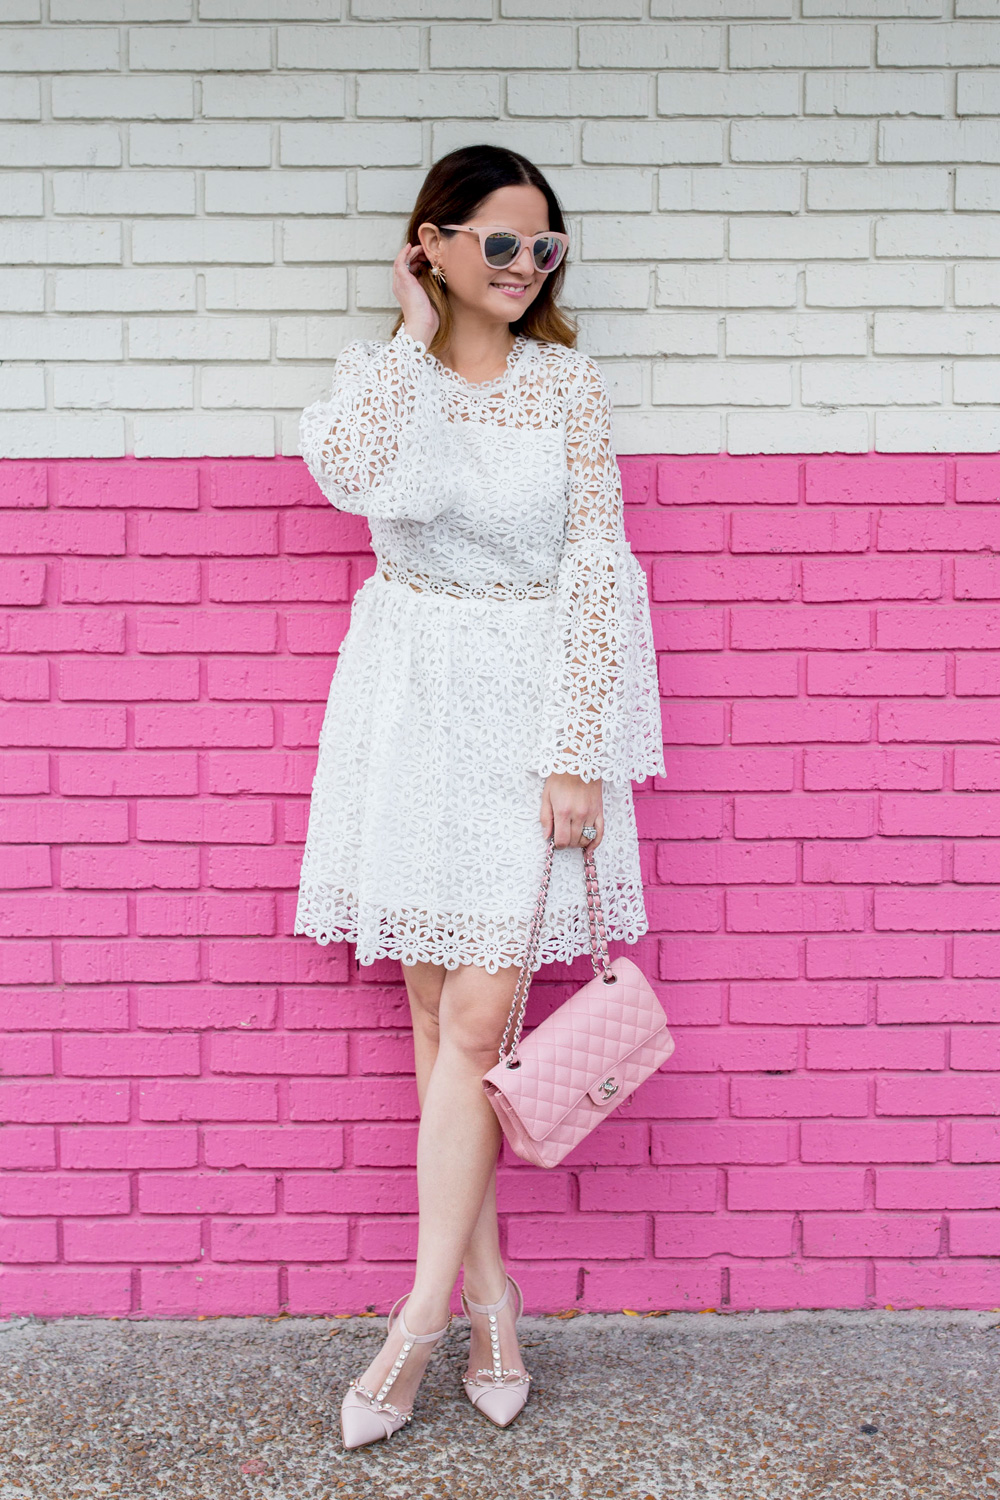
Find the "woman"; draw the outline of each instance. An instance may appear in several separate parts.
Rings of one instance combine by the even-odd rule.
[[[301,415],[301,453],[322,491],[337,508],[368,516],[378,566],[355,595],[322,726],[294,931],[325,943],[350,939],[363,965],[385,956],[400,959],[412,1014],[420,1120],[417,1153],[419,1232],[414,1284],[379,1353],[343,1398],[342,1427],[348,1448],[387,1437],[407,1423],[423,1368],[448,1324],[450,1299],[460,1265],[472,1335],[465,1393],[484,1415],[505,1426],[525,1404],[529,1380],[516,1343],[521,1291],[505,1271],[498,1236],[494,1172],[502,1134],[480,1080],[494,1063],[515,988],[550,836],[556,851],[535,966],[590,951],[582,848],[593,848],[608,936],[634,942],[647,930],[630,781],[664,770],[658,696],[645,575],[626,544],[606,385],[556,305],[569,240],[556,196],[537,167],[513,151],[485,145],[455,150],[434,165],[423,184],[392,272],[401,311],[388,342],[357,339],[338,358],[332,393]]]

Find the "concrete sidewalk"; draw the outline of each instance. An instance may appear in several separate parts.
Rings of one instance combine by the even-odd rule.
[[[283,1500],[424,1500],[497,1500],[530,1495],[535,1500],[793,1500],[797,1497],[876,1500],[1000,1497],[1000,1316],[996,1313],[815,1313],[524,1318],[521,1342],[534,1382],[527,1409],[503,1432],[472,1410],[458,1385],[467,1350],[466,1323],[457,1318],[422,1382],[412,1425],[386,1443],[345,1454],[340,1445],[338,1406],[346,1380],[362,1369],[383,1338],[384,1320],[300,1318],[151,1322],[17,1320],[0,1325],[0,1500],[63,1500],[100,1495],[228,1500],[256,1495]]]

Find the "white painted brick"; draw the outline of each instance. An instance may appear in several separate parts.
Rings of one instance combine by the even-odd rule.
[[[1000,406],[1000,361],[985,360],[972,362],[956,360],[953,367],[953,394],[955,402],[964,405],[988,404]]]
[[[730,133],[730,154],[733,161],[867,162],[872,159],[876,128],[872,122],[838,120],[820,121],[803,119],[791,122],[778,121],[734,120]]]
[[[137,316],[128,320],[128,350],[130,359],[149,360],[243,360],[262,361],[270,358],[270,335],[266,319],[210,316],[163,318]]]
[[[39,366],[3,365],[0,369],[0,410],[44,410],[46,405],[45,382],[45,371]]]
[[[387,161],[405,164],[420,163],[422,155],[420,126],[416,124],[381,124],[345,122],[328,124],[284,124],[280,126],[279,160],[282,166],[377,166]]]
[[[1000,353],[1000,312],[966,311],[931,313],[898,313],[889,311],[874,314],[873,351],[877,354],[970,354],[993,355]]]
[[[304,366],[264,366],[247,368],[235,366],[210,366],[202,370],[200,378],[201,404],[205,409],[295,409],[299,410],[319,397],[329,392],[332,373]]]
[[[869,248],[869,228],[866,221],[843,217],[793,218],[787,216],[769,220],[762,218],[736,218],[730,223],[729,252],[732,259],[805,260],[819,258],[867,259]]]
[[[381,261],[390,266],[404,241],[405,220],[401,218],[374,217],[362,219],[348,218],[335,222],[326,221],[292,222],[283,227],[283,259],[288,262],[316,261],[324,263],[341,262],[351,265],[367,261]]]
[[[182,21],[193,19],[194,0],[49,0],[50,16],[51,21],[97,21],[120,22]]]
[[[52,277],[52,307],[57,311],[145,311],[160,310],[187,311],[196,308],[195,278],[193,272],[172,270],[146,271],[123,268],[109,269],[89,268],[80,270],[57,270]]]
[[[925,24],[900,22],[880,24],[878,28],[876,61],[881,67],[972,67],[997,66],[1000,62],[1000,29],[993,20],[981,23],[954,21]]]
[[[945,266],[890,263],[881,265],[808,265],[804,272],[806,306],[816,307],[858,307],[911,306],[940,307],[946,296],[946,270]]]
[[[585,162],[659,165],[668,162],[721,162],[723,155],[723,127],[717,122],[664,122],[652,121],[622,122],[586,121],[582,133],[582,157]]]
[[[28,125],[14,124],[0,126],[0,159],[7,167],[60,166],[64,165],[95,166],[119,166],[122,161],[122,146],[119,128],[112,125],[57,125],[44,123]]]
[[[278,267],[259,269],[242,268],[205,270],[205,307],[210,310],[239,310],[298,309],[347,311],[347,274],[344,268],[316,269],[286,269]]]
[[[41,173],[18,172],[14,173],[0,172],[0,217],[25,216],[40,216],[44,210],[43,177]]]
[[[113,360],[122,358],[124,353],[122,321],[118,319],[103,318],[0,315],[0,342],[5,360],[51,360],[55,359],[92,360]]]
[[[646,259],[717,258],[724,253],[724,223],[723,219],[692,216],[687,218],[659,216],[606,216],[591,217],[583,224],[582,253],[585,260],[625,259],[630,258]]]
[[[5,0],[4,15],[5,20],[9,22],[21,22],[38,21],[42,18],[41,0]]]
[[[1000,448],[1000,414],[996,411],[927,411],[902,413],[889,410],[875,412],[875,450],[884,452],[919,453],[939,452],[948,453],[979,452],[995,454]]]
[[[390,309],[398,310],[399,305],[392,294],[391,283],[391,266],[382,266],[359,265],[354,272],[355,306],[360,310],[371,310],[384,311]]]
[[[393,212],[409,216],[425,174],[424,170],[396,169],[359,166],[356,172],[357,209],[358,213]]]
[[[344,214],[347,210],[347,173],[334,170],[297,171],[287,169],[282,171],[206,172],[204,180],[204,201],[206,213],[270,215],[291,214]]]
[[[272,153],[272,129],[268,124],[246,123],[197,122],[183,125],[134,124],[129,131],[129,161],[131,165],[195,166],[270,166]]]
[[[809,210],[862,211],[902,209],[946,210],[949,200],[951,174],[945,169],[892,167],[852,168],[809,168],[807,176],[806,200]]]
[[[770,21],[791,19],[796,12],[796,0],[650,0],[650,13],[652,17],[678,19],[692,18],[743,21],[755,19]]]
[[[3,79],[3,85],[0,91],[0,119],[19,120],[31,120],[41,118],[41,96],[40,81],[36,78],[28,77],[8,76]]]
[[[768,364],[761,362],[741,363],[733,361],[707,363],[692,361],[670,361],[653,365],[652,397],[654,405],[742,406],[759,407],[790,406],[792,399],[792,371],[787,362]]]
[[[445,75],[368,73],[360,75],[357,81],[356,111],[359,116],[436,118],[462,116],[496,119],[500,112],[500,78],[494,74]]]
[[[766,412],[732,413],[725,418],[726,438],[725,449],[733,454],[863,453],[869,451],[868,421],[865,414],[848,412],[824,414],[792,410],[781,413]]]
[[[327,362],[335,360],[348,343],[359,338],[380,340],[387,339],[392,320],[384,316],[374,317],[333,318],[313,316],[309,317],[285,317],[275,320],[275,353],[278,359],[291,359]]]
[[[707,115],[725,118],[733,116],[793,116],[799,114],[801,86],[797,75],[760,74],[756,75],[709,72],[673,72],[659,73],[657,80],[657,110],[662,115]]]
[[[558,19],[576,21],[610,18],[634,22],[642,19],[643,11],[642,0],[500,0],[500,13],[502,17],[516,19]]]
[[[574,159],[575,128],[565,121],[527,124],[506,121],[483,125],[476,121],[435,122],[431,127],[431,153],[435,160],[454,149],[484,142],[504,145],[524,155],[546,170],[553,165],[570,165]]]
[[[485,20],[491,18],[493,11],[492,0],[351,0],[351,14],[353,19],[372,21],[425,20]]]
[[[886,121],[879,124],[879,159],[885,161],[1000,162],[1000,127],[996,121],[963,120],[959,121]]]
[[[185,457],[274,456],[274,421],[270,415],[236,414],[228,412],[223,415],[196,414],[160,415],[141,414],[132,418],[133,450],[136,457]]]
[[[565,212],[576,214],[595,212],[607,213],[646,212],[656,206],[656,171],[646,168],[589,168],[585,166],[574,166],[568,170],[553,169],[546,174]]]
[[[56,366],[52,367],[53,403],[56,408],[123,410],[166,409],[173,408],[190,410],[194,400],[194,369],[192,365],[144,366],[132,363],[120,365]]]
[[[115,223],[84,223],[39,221],[4,224],[0,223],[0,263],[69,264],[120,264],[122,257],[122,225]]]
[[[177,27],[134,27],[128,31],[128,60],[130,68],[138,70],[210,72],[224,70],[265,70],[271,68],[272,34],[270,28],[245,26],[238,27],[197,25]]]
[[[897,257],[942,256],[967,257],[995,257],[1000,255],[1000,222],[996,212],[979,216],[923,215],[890,215],[875,222],[875,252],[877,256]]]
[[[431,25],[430,30],[430,68],[552,69],[572,67],[574,34],[570,25],[483,25],[471,23],[464,25]]]
[[[956,78],[957,95],[956,100],[956,113],[961,116],[983,114],[994,116],[1000,114],[1000,73],[993,71],[978,73],[958,74]],[[988,0],[992,6],[994,0]]]
[[[511,74],[506,80],[506,97],[508,113],[517,116],[544,117],[646,116],[649,112],[651,92],[650,80],[641,74],[627,73],[620,74],[606,73],[596,76],[576,73],[530,74]]]
[[[957,306],[1000,306],[1000,264],[994,260],[989,262],[960,264],[954,267],[954,299]]]
[[[613,416],[613,438],[617,453],[621,455],[653,453],[688,454],[717,453],[724,444],[722,416],[714,413],[695,413],[685,410],[677,413],[616,411]]]
[[[805,74],[805,114],[810,115],[843,116],[941,115],[947,112],[949,105],[948,78],[940,72],[912,73],[843,73],[818,71]]]
[[[787,307],[796,305],[797,271],[793,266],[728,264],[697,266],[669,264],[657,267],[655,295],[656,306],[725,308],[762,306]]]
[[[799,358],[821,355],[861,355],[867,352],[867,328],[864,313],[764,313],[735,311],[726,315],[725,347],[728,355],[758,355],[789,358]]]
[[[600,367],[608,385],[614,407],[628,406],[637,407],[642,406],[643,394],[643,367],[633,362],[612,362],[602,361]],[[616,415],[613,420],[620,420],[620,415]]]
[[[649,304],[650,271],[645,265],[590,265],[568,264],[561,304],[569,309],[614,310],[644,310]]]
[[[805,361],[799,365],[801,406],[873,406],[940,405],[944,397],[945,365],[935,362],[909,362],[898,360],[872,363],[863,361],[823,361],[813,363]]]
[[[414,69],[420,66],[420,29],[414,26],[402,27],[336,25],[315,27],[307,26],[279,28],[277,34],[277,63],[279,68],[315,70],[330,69],[345,71],[368,69]]]
[[[18,413],[10,417],[0,416],[0,458],[120,457],[125,454],[125,420],[121,415],[106,413],[79,415]]]
[[[873,54],[873,28],[865,25],[838,24],[828,25],[815,21],[789,24],[732,25],[729,29],[729,65],[734,68],[808,68],[869,67]]]
[[[342,14],[342,0],[198,0],[200,19],[233,21],[256,20],[276,22],[297,20],[308,21],[339,21]]]
[[[137,263],[201,262],[254,263],[273,263],[275,232],[271,222],[181,219],[177,220],[144,220],[134,225],[132,231],[132,258]]]
[[[980,17],[995,16],[996,12],[993,0],[954,0],[954,8],[955,16],[959,18],[966,17]]]
[[[191,119],[194,112],[194,80],[177,77],[152,78],[124,76],[59,76],[52,80],[52,113],[55,118],[72,117],[96,119]]]
[[[942,0],[802,0],[802,13],[804,18],[825,17],[830,16],[881,19],[894,16],[919,18],[940,17],[942,13]]]
[[[578,29],[578,60],[580,68],[635,68],[647,71],[651,69],[716,68],[722,64],[725,29],[720,26],[682,24],[674,25],[660,23],[653,25],[581,25]]]
[[[301,76],[276,74],[271,76],[244,76],[208,75],[202,81],[202,114],[206,117],[246,119],[314,118],[323,120],[343,116],[346,105],[346,82],[344,78],[321,74]]]
[[[5,313],[18,312],[41,312],[45,310],[45,274],[43,270],[27,269],[4,269],[0,270],[0,305]]]
[[[797,213],[800,207],[802,196],[802,172],[797,170],[744,169],[721,167],[716,169],[664,168],[660,173],[659,208],[669,212],[754,212]]]
[[[189,172],[125,170],[117,172],[56,172],[52,174],[53,203],[56,214],[121,215],[133,217],[151,214],[193,215],[196,204],[194,174]]]
[[[717,354],[719,317],[714,313],[666,314],[647,312],[636,316],[626,314],[606,316],[584,313],[579,320],[580,346],[595,358],[632,356],[647,357],[671,354]]]
[[[96,71],[111,72],[118,70],[121,62],[118,33],[109,28],[84,29],[75,27],[70,30],[54,27],[30,27],[22,30],[4,26],[3,35],[3,72],[43,73]]]

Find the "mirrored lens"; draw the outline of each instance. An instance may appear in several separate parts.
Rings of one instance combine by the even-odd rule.
[[[490,265],[496,268],[503,268],[511,264],[519,252],[521,247],[519,239],[514,234],[498,232],[487,234],[484,244],[485,256]]]
[[[543,271],[550,271],[558,265],[562,258],[564,247],[560,240],[550,236],[545,236],[535,241],[533,254],[536,266]]]

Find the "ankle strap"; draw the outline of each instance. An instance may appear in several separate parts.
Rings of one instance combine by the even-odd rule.
[[[508,1274],[504,1293],[499,1301],[489,1304],[479,1304],[467,1296],[463,1289],[461,1296],[462,1301],[466,1309],[485,1314],[493,1314],[499,1312],[508,1302],[512,1285],[517,1288],[517,1284],[512,1277]]]
[[[452,1318],[450,1313],[447,1322],[442,1329],[435,1332],[423,1334],[414,1334],[408,1328],[400,1305],[405,1302],[410,1294],[406,1293],[397,1300],[390,1311],[387,1321],[387,1330],[391,1331],[396,1308],[400,1308],[398,1322],[406,1340],[419,1344],[427,1343],[439,1338],[449,1329]]]

